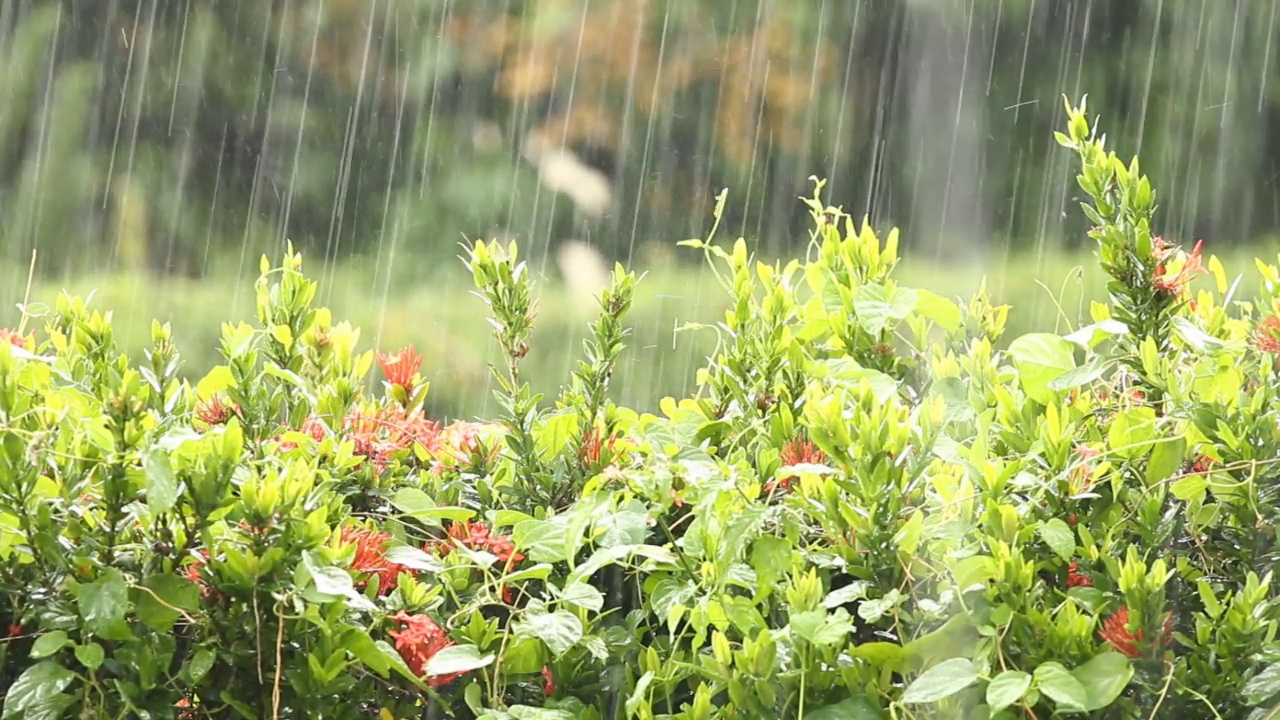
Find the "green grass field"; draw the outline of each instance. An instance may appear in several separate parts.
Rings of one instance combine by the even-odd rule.
[[[470,278],[460,268],[434,271],[430,280],[417,280],[405,273],[387,283],[371,268],[353,262],[333,269],[330,275],[304,265],[321,283],[319,301],[333,310],[335,320],[347,319],[362,329],[363,346],[390,349],[412,342],[426,357],[424,373],[432,384],[433,411],[449,417],[479,415],[493,410],[488,363],[495,358],[482,303],[470,294]],[[229,320],[253,321],[253,281],[257,263],[247,263],[244,271],[223,270],[199,280],[119,274],[88,275],[55,282],[37,281],[31,289],[31,301],[51,303],[60,288],[83,296],[93,292],[93,307],[113,311],[118,344],[133,357],[148,343],[152,317],[172,324],[188,377],[198,377],[219,361],[217,350],[221,322]],[[615,380],[616,399],[629,406],[653,410],[662,396],[690,392],[695,370],[715,345],[715,332],[709,329],[677,331],[685,323],[716,323],[727,306],[726,296],[707,272],[692,266],[650,272],[641,282],[631,319],[633,336]],[[996,301],[1012,305],[1006,340],[1029,331],[1065,331],[1087,320],[1090,300],[1104,298],[1102,277],[1088,252],[1070,254],[1012,255],[984,268],[904,262],[895,275],[905,286],[927,288],[949,297],[968,298],[984,280]],[[526,375],[539,391],[554,395],[572,367],[595,306],[572,294],[555,278],[535,278],[539,307],[535,341],[526,362]],[[1240,297],[1255,295],[1258,284],[1253,256],[1274,257],[1274,248],[1256,248],[1257,252],[1232,250],[1221,257],[1230,278],[1243,274]],[[4,277],[2,325],[14,325],[26,285],[26,269]]]

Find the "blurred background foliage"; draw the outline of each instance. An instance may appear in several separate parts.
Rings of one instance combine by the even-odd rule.
[[[1161,191],[1161,227],[1166,237],[1244,249],[1274,237],[1280,224],[1275,0],[91,0],[0,0],[0,278],[8,306],[23,298],[33,248],[39,251],[33,297],[46,300],[57,287],[102,290],[103,304],[138,318],[138,344],[153,314],[192,334],[192,372],[213,363],[217,321],[252,310],[244,297],[261,252],[277,255],[287,238],[301,248],[328,301],[362,323],[372,343],[415,342],[428,348],[442,413],[484,411],[487,347],[476,304],[463,294],[456,245],[465,238],[518,238],[543,282],[546,382],[558,382],[586,322],[581,295],[559,278],[599,273],[561,252],[574,241],[653,273],[638,308],[633,369],[619,378],[625,400],[650,407],[659,394],[683,390],[715,336],[674,333],[677,321],[713,322],[722,308],[719,292],[673,251],[674,241],[704,234],[718,189],[731,189],[725,227],[771,257],[803,251],[810,175],[828,177],[827,199],[880,226],[900,225],[914,277],[968,294],[986,273],[998,297],[1051,322],[1062,315],[1035,278],[1057,288],[1078,257],[1084,227],[1069,159],[1051,140],[1061,118],[1061,95],[1088,94],[1123,154],[1138,153]]]

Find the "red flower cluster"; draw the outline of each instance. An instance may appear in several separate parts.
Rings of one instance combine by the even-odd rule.
[[[828,462],[827,456],[811,442],[806,439],[797,437],[790,440],[784,445],[780,452],[780,460],[783,466],[787,467],[807,464],[824,465]],[[776,488],[780,488],[785,492],[789,492],[792,487],[792,481],[798,476],[791,472],[774,480],[770,480],[765,486],[765,492],[773,492]]]
[[[318,443],[323,441],[327,435],[328,430],[323,421],[313,413],[304,421],[298,432],[309,436]],[[290,441],[281,441],[278,449],[282,452],[287,452],[296,448],[297,444]]]
[[[406,392],[411,394],[415,387],[414,381],[423,361],[422,356],[418,355],[413,346],[410,345],[394,353],[377,353],[377,360],[390,384],[403,388]]]
[[[490,461],[496,456],[499,449],[496,443],[491,447],[485,448],[480,435],[489,425],[474,422],[456,421],[443,429],[437,439],[432,468],[434,472],[439,473],[446,471],[457,470],[460,465],[476,461],[481,454],[484,462]]]
[[[385,547],[390,538],[389,534],[365,528],[343,527],[341,534],[343,543],[355,543],[356,552],[351,564],[353,570],[377,579],[379,583],[378,594],[385,595],[395,587],[400,572],[413,572],[405,566],[389,561],[385,554]],[[364,587],[366,580],[357,581],[357,587]]]
[[[544,679],[544,693],[547,697],[553,695],[555,691],[555,686],[553,677],[550,666],[544,666],[541,672]]]
[[[1280,316],[1270,315],[1256,326],[1252,339],[1254,346],[1262,351],[1274,354],[1280,354]]]
[[[1072,561],[1068,566],[1067,584],[1068,588],[1081,587],[1093,587],[1094,583],[1088,574],[1079,572],[1078,564]]]
[[[214,396],[198,404],[195,410],[195,417],[207,426],[212,427],[226,423],[234,415],[240,415],[240,406],[230,404],[220,396]]]
[[[1099,632],[1100,637],[1118,651],[1132,658],[1138,657],[1141,653],[1140,645],[1143,641],[1143,633],[1140,629],[1135,634],[1128,629],[1129,621],[1129,610],[1127,606],[1123,606],[1105,620],[1102,628]],[[1172,643],[1171,629],[1172,625],[1172,613],[1166,613],[1162,635],[1165,646]]]
[[[394,640],[396,649],[414,674],[423,677],[430,659],[441,650],[455,644],[445,632],[429,616],[417,614],[407,614],[402,610],[389,618],[405,625],[404,629],[388,633]],[[434,687],[445,686],[465,673],[454,673],[427,678],[427,683]]]
[[[616,436],[610,435],[606,440],[599,427],[593,427],[583,435],[581,446],[579,450],[579,461],[584,469],[595,471],[612,462],[614,455],[614,448],[617,440]]]
[[[1193,472],[1200,474],[1205,474],[1210,471],[1214,463],[1214,459],[1207,455],[1203,455],[1198,459],[1196,460],[1192,467]]]
[[[197,552],[203,557],[203,560],[198,560],[187,565],[184,575],[184,577],[199,586],[202,597],[208,597],[210,593],[210,589],[204,579],[202,572],[208,561],[210,555],[208,549],[202,549]]]
[[[344,419],[343,432],[355,445],[355,454],[360,455],[371,461],[380,473],[389,462],[391,455],[398,450],[411,448],[415,443],[423,445],[428,451],[433,451],[438,445],[441,427],[439,423],[429,420],[420,413],[411,413],[395,407],[385,407],[365,410],[355,409]]]
[[[30,351],[34,346],[34,331],[26,335],[21,335],[16,329],[0,328],[0,343],[6,343]]]
[[[487,552],[497,557],[498,562],[506,566],[514,566],[525,559],[523,554],[516,552],[515,547],[509,536],[493,534],[489,526],[482,522],[454,522],[447,530],[448,536],[459,544],[472,550]],[[438,557],[445,557],[453,550],[453,544],[448,539],[427,544],[424,550],[435,553]]]
[[[1195,277],[1204,272],[1201,259],[1201,253],[1203,241],[1197,241],[1191,253],[1187,255],[1185,264],[1175,275],[1166,275],[1165,263],[1174,248],[1159,237],[1154,238],[1156,267],[1153,285],[1159,291],[1171,294],[1181,294]]]
[[[8,633],[7,638],[12,639],[21,635],[23,631],[23,627],[21,623],[14,622],[10,624],[8,628]]]

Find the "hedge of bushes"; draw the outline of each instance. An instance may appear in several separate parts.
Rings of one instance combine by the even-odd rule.
[[[1280,614],[1272,597],[1277,495],[1280,269],[1260,262],[1262,303],[1244,302],[1216,259],[1176,249],[1151,233],[1154,194],[1147,178],[1106,151],[1081,109],[1070,108],[1060,143],[1076,153],[1111,302],[1092,306],[1093,323],[1066,334],[1028,334],[995,351],[1008,312],[980,293],[964,304],[895,283],[896,232],[882,237],[813,197],[814,233],[807,258],[782,266],[753,263],[743,243],[690,242],[704,252],[732,301],[693,397],[663,402],[660,415],[635,413],[610,401],[609,380],[623,353],[636,277],[617,268],[577,367],[555,399],[535,395],[520,374],[536,312],[516,248],[476,243],[467,261],[506,361],[495,369],[501,413],[490,422],[438,424],[421,411],[429,389],[415,351],[359,352],[359,332],[312,305],[316,289],[291,251],[256,284],[258,323],[223,327],[220,365],[194,385],[176,379],[181,358],[165,325],[136,365],[115,351],[110,317],[65,294],[44,317],[29,316],[0,346],[0,717],[367,718],[807,718],[1270,718],[1280,712]],[[376,363],[385,381],[373,398],[363,388]],[[1217,287],[1192,295],[1187,284],[1202,273]]]

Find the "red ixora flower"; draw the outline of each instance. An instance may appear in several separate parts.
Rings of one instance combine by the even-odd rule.
[[[1171,294],[1181,294],[1195,277],[1204,272],[1201,260],[1201,252],[1204,241],[1197,241],[1191,253],[1187,255],[1184,265],[1176,274],[1166,275],[1165,261],[1172,252],[1172,248],[1160,238],[1155,238],[1155,251],[1157,264],[1153,285],[1157,290]]]
[[[497,557],[497,562],[507,566],[513,566],[525,560],[523,554],[516,552],[515,547],[509,536],[493,534],[490,528],[485,522],[452,522],[447,531],[449,538],[472,550],[487,552]],[[434,551],[440,558],[447,555],[453,550],[453,544],[447,540],[442,541],[429,542],[424,549],[429,552]]]
[[[1209,455],[1203,455],[1198,459],[1196,460],[1192,467],[1193,472],[1200,474],[1208,473],[1212,467],[1215,461]]]
[[[617,440],[616,436],[610,435],[606,440],[599,427],[593,427],[583,435],[581,445],[579,449],[579,460],[583,468],[592,471],[598,470],[603,466],[611,463],[614,455],[614,448]]]
[[[7,637],[10,639],[15,638],[21,635],[23,631],[23,627],[21,623],[16,622],[8,625],[8,633]]]
[[[34,345],[34,331],[24,335],[20,334],[18,330],[7,328],[0,328],[0,341],[27,350],[31,350]]]
[[[1253,334],[1252,339],[1254,346],[1262,351],[1274,354],[1280,354],[1280,316],[1272,314],[1257,325]]]
[[[394,353],[377,352],[377,360],[389,382],[393,385],[404,388],[406,392],[411,393],[414,389],[414,380],[424,359],[415,351],[414,346],[410,345]]]
[[[494,425],[462,421],[456,421],[440,430],[432,464],[432,472],[439,473],[456,470],[465,464],[474,464],[491,461],[498,454],[499,444],[495,442],[490,443],[491,447],[486,447],[481,434],[486,430],[495,429]]]
[[[544,687],[544,693],[547,697],[553,695],[555,691],[555,684],[550,666],[545,665],[541,671],[542,676],[545,682]]]
[[[1143,641],[1143,633],[1140,629],[1135,634],[1128,629],[1129,621],[1129,610],[1126,606],[1122,606],[1105,620],[1102,629],[1098,632],[1100,637],[1118,651],[1132,658],[1138,657],[1141,653],[1140,645]],[[1170,632],[1172,624],[1172,613],[1166,613],[1162,635],[1164,644],[1168,646],[1172,641],[1172,636]]]
[[[401,572],[412,572],[405,566],[389,561],[385,554],[385,547],[390,538],[389,534],[365,528],[344,527],[340,533],[343,543],[355,543],[356,551],[350,567],[361,574],[368,575],[379,580],[378,594],[385,595],[393,589]],[[363,588],[367,581],[359,580],[356,585]]]
[[[1072,561],[1068,566],[1067,584],[1068,588],[1079,587],[1093,587],[1094,583],[1089,575],[1084,573],[1079,572],[1078,563]]]
[[[418,614],[408,614],[401,610],[389,618],[405,625],[404,629],[388,633],[394,640],[396,649],[414,674],[423,677],[430,659],[441,650],[455,644],[445,632],[429,616]],[[465,673],[454,673],[427,678],[427,683],[434,687],[445,686]]]
[[[828,461],[827,456],[810,441],[800,437],[789,440],[780,451],[780,461],[784,467],[789,467],[808,464],[817,465],[825,465]],[[785,492],[790,492],[792,485],[792,481],[797,476],[794,472],[788,471],[783,475],[765,484],[765,492],[773,492],[776,488],[780,488]]]
[[[328,430],[323,421],[318,416],[313,413],[304,421],[298,432],[309,436],[318,443],[324,440],[328,432]],[[281,441],[278,449],[282,452],[287,452],[296,448],[297,444],[290,441]]]
[[[343,420],[343,432],[355,445],[354,453],[363,456],[374,464],[376,470],[380,472],[386,468],[392,454],[398,450],[411,448],[415,443],[420,444],[430,452],[438,447],[441,428],[440,423],[429,420],[422,414],[393,407],[376,407],[371,409],[355,409]]]
[[[238,405],[232,405],[220,396],[214,396],[198,404],[195,410],[195,418],[210,427],[226,423],[234,415],[240,415],[240,409]]]
[[[207,597],[210,593],[210,589],[204,579],[202,570],[206,565],[210,555],[208,549],[199,549],[198,554],[204,559],[199,559],[187,565],[184,573],[184,577],[199,586],[202,597]]]

